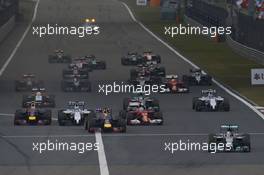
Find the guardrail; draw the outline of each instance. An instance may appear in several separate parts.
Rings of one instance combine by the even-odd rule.
[[[0,6],[0,26],[4,25],[8,20],[9,22],[9,19],[15,15],[17,15],[18,11],[18,7],[19,1],[17,0],[11,0],[7,1],[2,1],[5,3],[1,3]]]
[[[15,24],[15,20],[17,13],[18,15],[18,11],[19,1],[17,0],[10,0],[6,1],[1,1],[0,8],[0,44],[8,34],[13,28]]]
[[[226,35],[226,41],[228,45],[232,50],[238,54],[246,57],[259,63],[264,65],[264,53],[255,49],[248,47],[232,39],[233,38],[229,35]],[[193,19],[192,19],[185,15],[184,18],[186,23],[187,23],[193,26],[203,27],[203,25]],[[208,37],[209,38],[210,38],[209,34]]]
[[[255,49],[248,47],[232,39],[232,37],[228,35],[227,37],[226,35],[226,39],[227,43],[232,49],[234,51],[238,54],[239,54],[253,60],[259,63],[264,65],[264,53]]]
[[[8,34],[13,28],[15,24],[15,16],[14,16],[10,18],[5,24],[0,27],[0,43],[5,39]]]

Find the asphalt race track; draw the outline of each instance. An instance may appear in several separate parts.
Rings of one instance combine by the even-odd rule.
[[[130,94],[111,94],[107,96],[98,93],[98,84],[116,81],[126,81],[129,76],[130,67],[121,66],[120,57],[132,49],[140,52],[150,49],[162,56],[162,63],[166,68],[168,73],[176,73],[180,75],[187,73],[191,67],[153,37],[132,20],[127,10],[120,1],[113,0],[40,0],[35,25],[57,24],[64,25],[81,25],[84,19],[88,17],[94,17],[101,28],[101,35],[82,38],[75,36],[48,36],[41,38],[32,35],[32,31],[30,31],[0,79],[0,114],[14,114],[15,110],[21,107],[22,93],[14,92],[14,80],[19,79],[22,74],[30,72],[36,74],[40,79],[44,80],[48,93],[56,95],[56,107],[53,111],[53,118],[57,118],[56,114],[57,109],[64,107],[69,100],[84,100],[90,108],[105,106],[112,107],[116,115],[122,106],[122,99]],[[189,94],[176,94],[156,95],[160,101],[165,121],[164,126],[134,127],[128,127],[126,134],[102,134],[106,158],[110,175],[159,175],[163,174],[170,175],[218,175],[222,174],[233,175],[263,174],[264,164],[264,134],[263,119],[241,102],[226,93],[218,87],[214,86],[221,95],[229,98],[231,106],[231,112],[196,113],[191,108],[192,97],[199,96],[200,92],[204,87],[192,87]],[[0,174],[19,175],[35,174],[40,175],[81,175],[85,174],[94,175],[100,174],[98,155],[97,151],[90,151],[83,154],[64,151],[39,153],[32,151],[32,142],[43,142],[47,140],[71,142],[96,142],[95,135],[86,133],[83,127],[68,126],[60,127],[55,119],[51,126],[13,126],[13,115],[1,115],[0,120]],[[48,54],[52,53],[57,47],[74,56],[93,54],[107,61],[107,69],[103,71],[94,71],[90,75],[93,86],[93,93],[63,93],[60,89],[60,81],[62,77],[62,70],[66,65],[48,63]],[[212,154],[201,151],[179,151],[172,154],[164,150],[164,142],[177,142],[181,140],[197,142],[207,142],[207,134],[219,131],[220,124],[239,124],[241,131],[251,133],[251,143],[252,149],[251,153],[222,153]]]

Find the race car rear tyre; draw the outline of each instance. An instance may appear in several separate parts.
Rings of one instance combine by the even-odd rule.
[[[87,128],[88,132],[92,133],[95,132],[91,129],[94,128],[96,127],[96,119],[94,118],[88,118],[87,123]]]
[[[192,100],[192,109],[194,110],[196,107],[196,102],[198,101],[198,97],[194,97]]]
[[[251,152],[251,148],[250,135],[249,134],[245,134],[244,143],[245,146],[248,146],[249,149],[247,149],[249,150],[244,152]]]
[[[18,121],[23,120],[25,119],[25,116],[22,114],[25,113],[21,110],[16,110],[14,120],[14,125],[20,125],[20,122]]]
[[[124,98],[123,103],[123,110],[127,110],[129,103],[130,99],[129,101],[129,98]]]
[[[198,100],[197,102],[196,100],[195,106],[195,110],[198,112],[202,111],[202,103],[204,103]]]
[[[153,101],[153,106],[156,111],[159,112],[160,110],[159,100],[155,99]]]
[[[64,115],[62,110],[59,110],[58,113],[58,122],[60,126],[64,126],[65,124],[64,119]]]
[[[43,115],[45,120],[47,120],[47,123],[44,124],[48,125],[51,125],[52,121],[52,114],[51,110],[49,110],[45,111],[45,113]]]
[[[103,60],[100,67],[102,67],[100,68],[104,70],[105,68],[106,70],[106,62],[104,61]]]
[[[135,118],[133,114],[128,113],[126,116],[126,121],[127,125],[131,125],[130,121],[134,119]]]
[[[125,133],[126,131],[126,126],[127,124],[125,119],[121,118],[119,119],[118,120],[118,124],[120,128],[122,133]]]
[[[124,58],[121,58],[121,64],[124,65],[128,65],[128,61]]]
[[[159,72],[161,73],[159,75],[163,77],[167,76],[166,75],[166,71],[165,67],[160,67]]]
[[[19,120],[24,117],[19,113],[16,112],[15,114],[14,121],[14,125],[20,125]]]
[[[163,122],[156,124],[159,125],[163,125],[164,121],[163,118],[163,114],[160,112],[156,112],[158,113],[154,113],[154,119],[161,119],[162,121]]]
[[[133,68],[130,72],[130,78],[131,80],[135,80],[137,78],[138,74],[138,72],[134,69]]]

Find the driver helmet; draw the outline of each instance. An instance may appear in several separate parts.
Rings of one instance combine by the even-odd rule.
[[[103,111],[103,113],[105,116],[109,114],[109,110],[106,108],[104,108]]]
[[[79,83],[79,79],[76,77],[74,77],[73,82],[76,83],[74,84]]]
[[[36,92],[36,96],[41,96],[42,95],[41,92]]]
[[[231,131],[227,131],[226,136],[228,137],[232,137],[232,132]]]
[[[35,109],[36,107],[36,106],[35,102],[32,102],[30,106],[31,109]]]
[[[209,98],[212,98],[213,97],[213,93],[211,92],[209,92],[208,95]]]

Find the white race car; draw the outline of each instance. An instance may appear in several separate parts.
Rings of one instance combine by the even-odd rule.
[[[217,95],[216,92],[216,90],[208,89],[210,90],[203,90],[202,92],[202,96],[200,97],[194,97],[193,99],[192,108],[197,111],[230,111],[230,105],[228,99],[222,97]]]
[[[63,126],[67,124],[74,125],[83,125],[84,123],[85,117],[87,117],[90,112],[89,110],[85,108],[85,104],[82,100],[81,102],[77,101],[74,102],[70,101],[68,105],[68,108],[59,110],[58,113],[58,121],[59,125]]]

